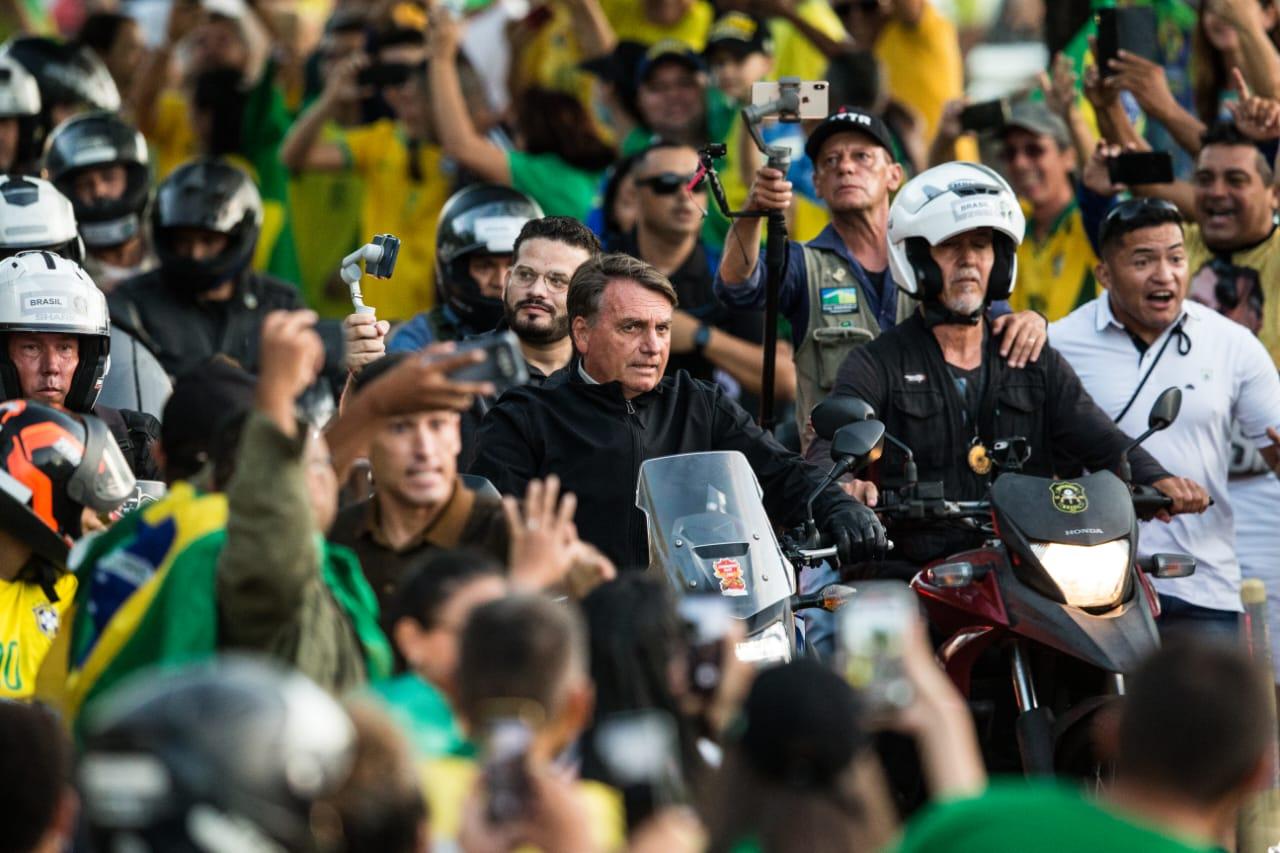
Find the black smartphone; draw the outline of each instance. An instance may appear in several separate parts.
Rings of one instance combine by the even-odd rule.
[[[730,628],[732,620],[732,613],[729,605],[721,596],[709,595],[689,595],[679,599],[678,612],[684,624],[688,641],[688,688],[691,693],[706,697],[712,696],[720,685],[723,671],[724,639]]]
[[[1170,183],[1174,180],[1172,156],[1167,152],[1159,151],[1149,152],[1124,152],[1108,160],[1108,173],[1110,181],[1114,184],[1136,185]]]
[[[1009,118],[1009,106],[1006,99],[997,99],[968,105],[961,113],[960,118],[962,127],[965,131],[978,132],[997,130],[1003,127]]]
[[[529,380],[528,369],[517,337],[509,330],[498,334],[485,335],[458,343],[454,352],[444,358],[476,350],[483,350],[486,356],[484,361],[455,370],[450,375],[454,380],[470,382],[491,382],[495,387],[497,395],[513,387],[527,384]]]
[[[628,825],[634,827],[661,808],[685,802],[688,796],[682,772],[676,721],[666,712],[652,710],[610,713],[598,722],[593,740],[594,749],[608,776],[607,782],[623,792],[627,810]]]
[[[360,86],[382,87],[403,85],[410,77],[414,67],[403,63],[388,63],[372,65],[358,71],[357,81]]]
[[[532,731],[524,721],[515,717],[503,717],[490,720],[487,730],[482,771],[482,778],[486,796],[485,816],[490,825],[499,826],[515,822],[528,815],[531,802],[532,790],[527,763],[529,750],[532,740]]]
[[[1098,9],[1096,14],[1097,34],[1097,62],[1103,77],[1112,76],[1115,72],[1110,67],[1109,60],[1117,57],[1119,51],[1124,50],[1152,61],[1158,61],[1157,28],[1155,10],[1151,6]]]
[[[365,274],[382,279],[390,278],[393,274],[401,242],[397,237],[391,234],[377,234],[372,238],[371,243],[381,248],[383,253],[377,262],[372,264],[366,263]]]

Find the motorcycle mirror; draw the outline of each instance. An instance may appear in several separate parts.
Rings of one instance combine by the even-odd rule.
[[[1143,569],[1149,574],[1158,579],[1171,579],[1188,577],[1194,574],[1197,563],[1194,557],[1186,554],[1174,553],[1157,553],[1144,562]]]
[[[1163,430],[1170,426],[1179,414],[1182,398],[1182,391],[1177,387],[1169,387],[1162,392],[1155,402],[1149,414],[1148,425],[1149,429],[1158,431]]]
[[[838,429],[848,424],[873,419],[875,415],[874,409],[865,401],[857,397],[841,395],[831,395],[813,408],[810,418],[816,433],[822,439],[830,441]]]
[[[842,584],[831,584],[814,593],[793,596],[791,600],[791,610],[796,611],[807,609],[820,608],[829,612],[835,612],[854,597],[856,593],[853,588]]]
[[[866,420],[848,424],[836,430],[833,436],[831,446],[831,458],[839,463],[853,462],[848,467],[852,470],[859,470],[876,461],[882,453],[885,433],[884,424],[875,420]]]

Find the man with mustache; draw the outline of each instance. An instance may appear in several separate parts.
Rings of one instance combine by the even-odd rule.
[[[899,294],[890,275],[886,236],[891,195],[902,186],[904,172],[895,158],[892,134],[878,115],[845,106],[812,129],[804,149],[814,167],[814,187],[831,212],[831,224],[808,243],[789,242],[778,294],[780,312],[790,323],[795,356],[797,419],[803,445],[808,445],[807,421],[814,406],[831,392],[839,366],[847,354],[908,317],[914,306]],[[727,237],[715,291],[728,306],[763,309],[766,298],[766,272],[760,250],[762,218],[738,218]],[[991,311],[995,330],[1003,339],[1002,355],[1016,369],[1036,359],[1045,343],[1045,319],[1031,310],[1012,315],[1003,300]],[[792,202],[792,185],[780,171],[764,166],[758,171],[745,207],[751,210],[786,210]]]
[[[1139,537],[1140,553],[1179,552],[1195,556],[1198,570],[1189,578],[1155,581],[1163,611],[1160,619],[1161,633],[1209,633],[1227,641],[1235,637],[1241,604],[1239,594],[1241,572],[1228,479],[1233,419],[1270,470],[1280,469],[1280,380],[1264,346],[1243,326],[1197,300],[1187,300],[1190,250],[1178,210],[1166,201],[1146,197],[1121,203],[1106,216],[1099,231],[1100,261],[1095,272],[1106,293],[1052,325],[1053,342],[1100,405],[1130,435],[1144,431],[1149,408],[1164,388],[1182,388],[1182,410],[1172,426],[1148,439],[1149,448],[1207,486],[1214,503],[1201,517],[1183,516],[1164,524],[1144,523]],[[1238,300],[1237,282],[1230,276],[1224,284]]]
[[[912,449],[920,482],[941,481],[947,500],[982,500],[996,471],[988,454],[997,438],[1027,438],[1031,454],[1021,470],[1035,476],[1071,475],[1081,467],[1096,470],[1119,468],[1130,440],[1089,395],[1069,363],[1050,346],[1036,360],[1016,369],[1001,357],[1002,334],[985,315],[991,301],[1008,298],[1016,278],[1016,254],[1026,223],[1013,191],[995,171],[976,164],[956,162],[932,168],[910,181],[898,194],[888,215],[889,264],[894,280],[918,305],[907,319],[849,355],[840,368],[832,395],[851,395],[869,402],[888,431]],[[868,565],[866,572],[906,578],[931,559],[980,545],[987,533],[938,528],[899,533],[889,530],[901,562]],[[1169,475],[1151,455],[1138,447],[1130,455],[1134,482],[1151,485],[1174,499],[1173,512],[1203,512],[1209,497],[1198,484]],[[903,485],[905,456],[897,447],[887,445],[878,469],[880,490]],[[828,443],[817,439],[807,451],[809,460],[827,459]],[[868,502],[874,504],[875,490],[864,490]]]

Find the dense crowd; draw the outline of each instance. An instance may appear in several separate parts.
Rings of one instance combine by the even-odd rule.
[[[1024,0],[0,0],[0,752],[5,850],[22,851],[780,851],[1265,851],[1280,848],[1280,667],[1280,372],[1280,9],[1275,0],[1154,0],[1125,4]]]

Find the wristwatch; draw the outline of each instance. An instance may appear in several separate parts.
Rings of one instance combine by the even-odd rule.
[[[697,329],[693,340],[695,351],[701,355],[710,341],[712,329],[709,325],[702,323]]]

